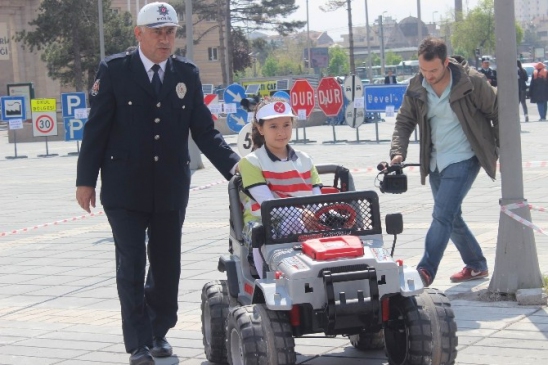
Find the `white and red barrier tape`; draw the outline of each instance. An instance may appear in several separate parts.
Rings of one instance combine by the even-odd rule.
[[[97,212],[88,214],[65,219],[49,223],[37,225],[30,227],[8,231],[0,232],[0,238],[3,237],[19,233],[23,233],[41,228],[84,219],[104,214],[103,210]],[[539,233],[546,234],[545,231],[528,221],[520,217],[514,213],[510,212],[511,209],[515,209],[522,206],[512,204],[510,205],[500,207],[506,214],[524,224],[532,228]],[[532,161],[530,162],[525,162],[521,165],[526,168],[541,167],[548,167],[548,161]],[[228,182],[225,180],[220,180],[218,181],[190,189],[190,192],[203,190]],[[360,169],[350,169],[350,172],[378,172],[377,168],[371,166]],[[529,205],[529,208],[541,211],[546,212],[545,208],[540,208]],[[410,166],[406,168],[409,171],[419,170],[419,167],[415,166]],[[501,164],[496,164],[499,169]]]
[[[20,233],[24,233],[41,228],[52,226],[84,219],[93,217],[101,215],[104,215],[104,211],[100,211],[82,215],[60,220],[54,222],[37,225],[30,227],[2,232],[0,232],[0,237],[3,237]],[[189,189],[190,192],[202,190],[210,188],[214,186],[222,184],[228,182],[225,180],[221,180],[201,186]]]
[[[531,228],[535,231],[544,235],[548,235],[544,230],[533,223],[510,211],[519,208],[527,207],[531,210],[535,210],[543,212],[547,212],[546,208],[534,206],[530,204],[520,203],[514,203],[510,204],[501,206],[501,211],[508,215],[510,217],[526,226]]]

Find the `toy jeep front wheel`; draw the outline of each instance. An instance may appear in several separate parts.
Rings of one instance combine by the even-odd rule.
[[[384,329],[385,337],[385,347],[390,365],[450,365],[454,364],[457,352],[458,339],[456,335],[456,325],[450,303],[444,294],[435,289],[426,289],[421,295],[414,297],[395,296],[390,298],[390,318]]]
[[[292,365],[296,363],[295,345],[289,320],[286,312],[268,310],[263,303],[233,308],[230,312],[227,321],[227,357],[230,365],[257,365],[261,364],[276,365]]]
[[[227,359],[226,352],[226,329],[225,324],[228,313],[230,303],[226,281],[222,280],[216,280],[206,283],[202,289],[201,302],[201,314],[203,341],[206,358],[209,362],[216,363],[226,363]]]

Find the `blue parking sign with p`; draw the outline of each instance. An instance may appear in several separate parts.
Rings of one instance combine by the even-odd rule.
[[[61,94],[62,108],[62,112],[65,128],[65,141],[82,140],[83,136],[83,127],[88,118],[75,118],[75,111],[78,109],[86,109],[86,94],[83,92],[76,92],[74,93],[65,93]]]

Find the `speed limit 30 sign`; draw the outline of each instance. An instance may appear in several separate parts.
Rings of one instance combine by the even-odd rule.
[[[48,136],[56,136],[58,133],[57,129],[56,108],[56,99],[32,99],[31,102],[32,113],[33,133],[33,137]]]

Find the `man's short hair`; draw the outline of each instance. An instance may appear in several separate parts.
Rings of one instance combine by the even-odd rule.
[[[422,56],[426,61],[430,61],[437,57],[443,62],[447,59],[447,47],[445,43],[442,39],[434,37],[428,37],[423,40],[419,46],[418,51],[418,56]]]

